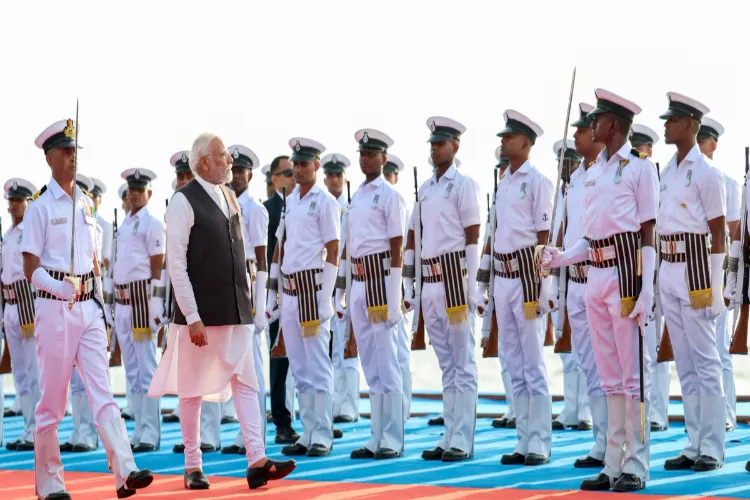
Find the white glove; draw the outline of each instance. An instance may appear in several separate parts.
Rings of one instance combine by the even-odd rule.
[[[323,280],[322,287],[318,295],[318,311],[321,324],[329,320],[333,317],[334,311],[332,297],[334,291],[338,267],[326,261],[323,271]]]
[[[104,313],[106,324],[111,327],[113,325],[112,304],[104,304]]]
[[[152,296],[150,300],[150,309],[149,320],[152,333],[155,333],[158,329],[162,325],[166,322],[164,310],[164,300],[162,297],[158,297]]]
[[[728,271],[727,276],[726,287],[724,291],[724,297],[730,301],[728,308],[729,310],[733,310],[735,306],[734,301],[736,293],[737,279],[737,271]],[[739,241],[736,241],[731,244],[729,257],[732,259],[738,259],[741,245]]]
[[[344,304],[346,293],[346,289],[337,288],[335,292],[335,299],[334,304],[336,312],[338,319],[343,320],[346,315],[346,308]],[[342,259],[340,262],[338,270],[338,279],[346,279],[346,260]]]
[[[479,261],[478,244],[473,244],[471,245],[467,245],[465,250],[466,254],[467,270],[467,287],[466,291],[467,297],[467,305],[470,313],[475,313],[476,311],[478,298],[477,291],[477,276],[479,268]]]
[[[706,308],[709,319],[715,319],[723,312],[725,308],[722,291],[723,285],[723,265],[726,254],[720,253],[718,254],[710,254],[711,281],[712,293],[712,307]]]
[[[268,278],[268,272],[264,271],[256,271],[256,280],[254,293],[255,297],[255,304],[256,308],[253,320],[256,334],[260,334],[266,327],[268,322],[265,313],[266,299],[265,294]]]
[[[278,320],[280,311],[277,302],[277,298],[278,292],[275,290],[269,290],[267,299],[266,308],[265,312],[268,323],[272,323]]]
[[[553,299],[552,282],[551,276],[546,278],[543,278],[540,291],[539,302],[540,311],[541,315],[547,314],[552,310],[550,307],[550,302]]]
[[[411,278],[403,278],[404,294],[404,303],[405,309],[409,312],[413,310],[414,306],[414,301],[415,297],[414,292],[414,280]]]
[[[394,328],[403,318],[403,314],[401,310],[401,294],[402,272],[402,268],[392,268],[390,270],[390,276],[385,277],[386,296],[388,307],[388,315],[387,324],[388,328]]]
[[[574,246],[563,252],[556,247],[550,246],[545,247],[542,258],[542,266],[545,267],[555,268],[567,266],[588,260],[589,255],[588,251],[589,247],[589,243],[584,239],[580,239]]]
[[[59,281],[52,278],[44,268],[39,267],[32,273],[32,282],[36,288],[46,291],[56,297],[63,300],[69,301],[75,298],[77,294],[77,292],[73,284],[66,280]]]
[[[642,288],[633,310],[628,318],[635,318],[639,315],[644,324],[653,308],[654,292],[653,288],[654,284],[655,263],[656,259],[656,252],[654,248],[650,246],[646,246],[641,249],[642,265],[643,272],[642,277]]]
[[[483,318],[491,314],[494,309],[494,297],[489,297],[485,300],[480,300],[477,306],[477,314]]]

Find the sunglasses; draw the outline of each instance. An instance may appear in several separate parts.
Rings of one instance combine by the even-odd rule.
[[[291,169],[287,169],[289,170],[285,170],[271,175],[277,176],[288,177],[293,177],[293,172]]]

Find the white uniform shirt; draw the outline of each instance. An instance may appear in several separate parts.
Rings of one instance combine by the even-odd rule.
[[[194,224],[194,210],[184,194],[176,192],[172,198],[166,213],[167,227],[167,269],[170,276],[175,298],[189,325],[201,320],[200,319],[194,294],[187,271],[187,252],[191,229]],[[199,183],[228,219],[229,215],[229,205],[220,187],[203,180],[200,176],[196,176],[194,181]]]
[[[585,183],[586,169],[582,163],[571,175],[571,180],[566,192],[566,199],[567,219],[563,243],[565,249],[571,248],[581,239],[585,236],[586,229],[585,220],[584,181]]]
[[[350,242],[351,248],[346,251],[351,253],[351,258],[360,258],[366,255],[376,254],[390,250],[390,238],[403,237],[403,226],[405,214],[405,205],[403,199],[391,184],[381,176],[369,183],[362,183],[353,196],[349,208]]]
[[[113,277],[115,284],[122,285],[132,282],[153,278],[150,262],[150,257],[165,254],[165,241],[166,233],[164,223],[150,213],[147,206],[134,214],[130,211],[118,229],[116,256],[113,272]]]
[[[479,208],[478,187],[473,179],[459,172],[454,163],[438,180],[434,169],[431,178],[419,188],[418,194],[420,203],[422,229],[421,236],[422,259],[434,258],[446,254],[466,249],[466,239],[465,228],[481,224],[482,219]],[[415,218],[413,212],[409,225],[409,231],[415,228]]]
[[[586,229],[586,236],[595,240],[606,238],[619,233],[640,231],[642,222],[656,219],[659,196],[659,184],[656,169],[649,158],[642,159],[631,153],[631,144],[627,141],[608,161],[606,149],[601,152],[594,163],[586,172],[584,185]],[[622,161],[621,181],[616,183],[616,175]]]
[[[102,244],[101,255],[102,259],[111,259],[111,255],[113,235],[113,228],[112,224],[103,218],[102,216],[97,213],[97,221],[100,226],[102,230]]]
[[[249,194],[247,190],[238,198],[241,211],[245,250],[245,255],[247,260],[256,260],[255,248],[260,246],[267,247],[268,231],[269,216],[265,207]]]
[[[558,203],[555,209],[554,217],[554,221],[555,227],[551,228],[550,241],[550,245],[556,245],[557,240],[559,231],[562,229],[563,209],[563,191],[564,183],[561,182],[559,193],[557,199],[558,199]]]
[[[725,179],[726,199],[726,222],[738,222],[741,220],[740,193],[740,189],[737,181],[728,175],[724,174]]]
[[[347,219],[346,215],[348,210],[348,204],[346,196],[343,192],[336,200],[339,206],[340,210],[340,238],[339,257],[341,257],[345,246],[347,234]]]
[[[3,236],[2,249],[0,253],[0,259],[2,271],[0,275],[0,280],[3,284],[8,285],[25,278],[23,267],[23,259],[21,249],[24,223],[23,220],[20,224],[11,227]]]
[[[527,161],[517,171],[511,174],[510,166],[506,169],[499,181],[496,197],[496,229],[494,237],[494,251],[503,254],[507,254],[525,248],[539,244],[537,232],[550,230],[554,188],[551,182]]]
[[[713,166],[710,160],[702,154],[696,144],[679,165],[677,165],[677,154],[675,154],[661,174],[660,189],[660,204],[656,229],[658,235],[667,235],[683,233],[706,234],[710,232],[708,221],[726,215],[726,203],[725,182],[723,174]]]
[[[315,184],[304,197],[300,200],[300,189],[298,185],[287,198],[285,224],[286,240],[281,270],[284,274],[288,275],[305,270],[322,268],[326,257],[325,244],[331,241],[339,240],[340,234],[340,210],[338,202],[330,193]],[[276,235],[279,240],[281,226],[278,227]]]
[[[40,257],[40,267],[69,274],[72,236],[72,218],[73,200],[59,185],[55,180],[51,179],[45,192],[29,204],[24,217],[25,228],[21,251]],[[97,225],[93,207],[93,201],[76,186],[75,191],[76,200],[75,247],[73,273],[78,276],[87,274],[93,270],[93,261],[97,243]]]

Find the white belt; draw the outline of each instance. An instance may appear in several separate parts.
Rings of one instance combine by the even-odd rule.
[[[568,268],[568,275],[573,278],[580,279],[587,278],[590,266],[588,265],[581,266],[577,265],[569,265]],[[582,272],[579,275],[578,271],[580,268]]]
[[[438,263],[434,264],[422,264],[422,277],[434,277],[443,275],[441,265]],[[461,258],[460,263],[461,269],[466,269],[467,266],[465,258]]]
[[[597,249],[589,248],[589,255],[590,261],[595,263],[599,263],[614,259],[616,258],[616,250],[615,246],[610,246],[605,248]]]
[[[515,272],[519,270],[517,258],[513,258],[507,261],[500,260],[493,257],[495,271],[502,273],[509,274]]]
[[[281,280],[283,289],[293,291],[297,290],[296,281],[293,276],[282,276]],[[322,285],[323,281],[323,275],[322,271],[315,274],[315,285]]]
[[[660,243],[661,252],[667,254],[672,255],[685,253],[686,251],[685,241],[674,241],[672,242],[661,240]]]

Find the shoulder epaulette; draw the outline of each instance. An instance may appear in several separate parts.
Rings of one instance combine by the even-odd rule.
[[[93,200],[94,199],[94,195],[90,192],[84,189],[81,189],[81,190],[83,193],[84,194]]]
[[[38,198],[46,191],[46,186],[45,184],[42,188],[30,197],[30,201],[36,200]]]
[[[645,153],[639,151],[634,148],[632,149],[631,150],[631,154],[636,157],[640,159],[644,159],[648,158],[648,155]]]

